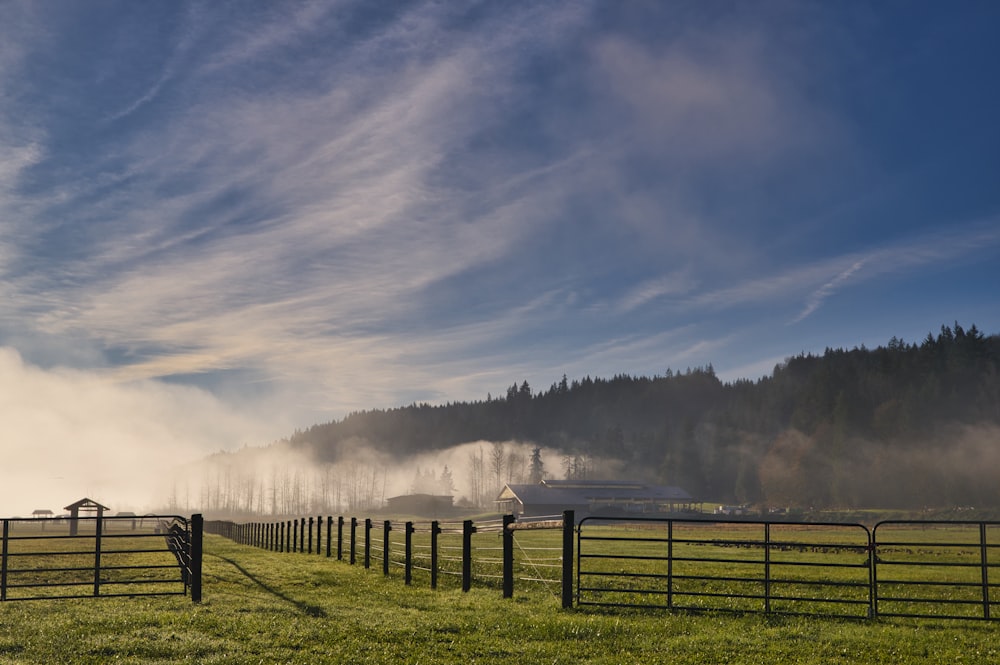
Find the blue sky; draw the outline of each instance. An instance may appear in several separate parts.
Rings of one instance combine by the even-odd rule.
[[[158,429],[167,431],[206,402],[205,421],[251,413],[261,429],[231,427],[203,445],[257,443],[360,409],[483,398],[523,379],[542,389],[566,375],[654,374],[712,363],[722,378],[760,377],[789,354],[885,343],[893,334],[913,342],[955,320],[1000,333],[1000,4],[993,2],[307,2],[0,2],[0,328],[8,410],[30,374],[48,395],[66,386],[94,397],[108,415],[137,393]]]

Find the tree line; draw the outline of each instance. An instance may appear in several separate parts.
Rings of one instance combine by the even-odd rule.
[[[573,460],[587,460],[591,476],[616,475],[681,486],[697,496],[712,500],[778,505],[907,507],[999,503],[1000,491],[993,474],[1000,459],[1000,336],[983,334],[974,324],[965,330],[958,322],[911,344],[895,337],[879,348],[826,349],[822,355],[802,353],[776,366],[770,375],[757,380],[720,381],[711,365],[656,375],[560,380],[537,392],[525,381],[512,383],[503,394],[468,403],[428,404],[352,413],[343,419],[298,431],[282,444],[324,461],[337,461],[347,446],[365,445],[400,458],[472,441],[522,441],[559,452],[567,461],[564,473],[577,473]]]

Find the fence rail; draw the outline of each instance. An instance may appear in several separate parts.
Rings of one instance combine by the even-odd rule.
[[[540,586],[559,598],[563,607],[601,606],[817,615],[855,618],[898,617],[996,620],[1000,615],[1000,522],[881,521],[871,529],[860,524],[705,519],[586,517],[576,524],[573,510],[559,515],[474,522],[363,521],[353,517],[312,517],[266,523],[206,522],[206,529],[245,544],[276,551],[323,555],[371,567],[380,563],[383,575],[401,574],[405,584],[453,585],[467,592],[474,583],[502,590],[503,598],[512,597],[515,586]]]
[[[61,518],[10,518],[2,520],[2,540],[0,544],[0,601],[190,594],[193,602],[201,601],[202,521],[200,514],[187,518],[179,516],[107,517],[99,515],[91,517]]]

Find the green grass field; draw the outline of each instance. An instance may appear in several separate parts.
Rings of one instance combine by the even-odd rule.
[[[204,602],[197,606],[184,597],[9,602],[0,605],[0,663],[459,663],[762,663],[983,663],[1000,661],[1000,632],[993,623],[921,620],[860,621],[733,614],[692,614],[643,611],[560,610],[558,598],[541,588],[516,592],[514,599],[504,600],[494,588],[476,588],[467,595],[451,587],[432,592],[420,579],[408,588],[402,582],[402,573],[394,568],[388,580],[377,567],[370,570],[314,555],[279,554],[237,545],[219,537],[207,536],[204,563]]]

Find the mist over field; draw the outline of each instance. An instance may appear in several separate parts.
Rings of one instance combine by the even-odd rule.
[[[172,467],[204,458],[207,454],[249,441],[262,442],[264,433],[275,429],[274,420],[226,405],[204,390],[156,381],[118,382],[98,372],[58,368],[45,369],[26,363],[15,350],[0,348],[0,412],[4,413],[0,433],[4,443],[0,487],[0,513],[4,516],[26,516],[36,509],[48,509],[59,515],[63,507],[86,495],[116,511],[120,510],[145,511],[161,505]]]

